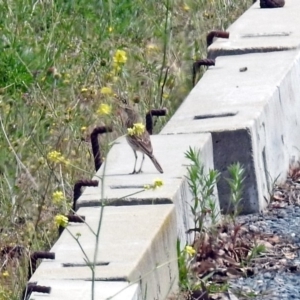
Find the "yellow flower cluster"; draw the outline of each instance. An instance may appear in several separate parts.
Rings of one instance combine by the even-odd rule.
[[[158,178],[154,180],[154,186],[155,188],[163,186],[163,181],[159,178]]]
[[[189,11],[190,9],[190,7],[186,4],[183,5],[183,10],[185,11]]]
[[[111,113],[112,108],[111,107],[110,105],[102,103],[96,112],[98,113],[96,114],[103,115],[110,115]]]
[[[49,152],[47,156],[48,160],[52,162],[57,163],[69,164],[69,161],[60,153],[62,152],[56,151],[55,150],[50,152]]]
[[[109,87],[102,87],[100,91],[102,93],[100,94],[111,96],[109,95],[113,95],[113,92],[111,88]]]
[[[58,215],[56,216],[55,217],[55,223],[57,227],[61,226],[62,227],[66,227],[68,224],[68,218],[66,216],[62,215]]]
[[[118,73],[121,69],[121,68],[127,61],[127,55],[125,51],[123,50],[121,50],[117,49],[113,57],[113,64],[114,72],[112,73]]]
[[[125,64],[127,60],[127,55],[125,51],[124,50],[120,50],[118,49],[115,53],[113,57],[113,62],[116,64]]]
[[[144,185],[144,189],[147,190],[153,189],[153,190],[162,186],[163,186],[164,183],[163,183],[162,179],[158,178],[156,179],[155,179],[152,185]]]
[[[135,123],[132,128],[128,128],[127,131],[128,135],[131,136],[138,136],[142,135],[145,131],[145,125],[144,125],[141,123]]]
[[[196,254],[196,250],[191,246],[186,246],[184,250],[189,256],[194,256]]]
[[[64,195],[62,191],[55,191],[52,196],[52,200],[54,204],[58,204],[62,203],[65,199]]]
[[[8,271],[4,271],[2,274],[3,277],[9,277],[9,275]]]

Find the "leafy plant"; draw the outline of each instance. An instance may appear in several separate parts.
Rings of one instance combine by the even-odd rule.
[[[230,215],[234,223],[236,218],[237,217],[241,210],[242,193],[243,189],[243,183],[245,179],[244,175],[245,171],[244,169],[239,162],[232,164],[228,167],[228,171],[230,176],[231,177],[226,179],[229,185],[231,193],[230,196],[230,201],[229,206],[227,212],[228,214],[230,211],[230,207],[232,208],[232,212]]]
[[[207,175],[205,174],[204,167],[200,160],[200,151],[191,148],[185,153],[185,157],[189,159],[192,163],[187,168],[188,175],[186,176],[190,190],[191,190],[193,198],[191,206],[191,211],[194,217],[195,231],[202,232],[204,228],[205,221],[207,222],[206,216],[209,215],[212,224],[215,225],[217,221],[218,216],[218,212],[217,208],[216,199],[214,195],[215,187],[219,179],[220,175],[219,171],[213,170],[209,170]]]

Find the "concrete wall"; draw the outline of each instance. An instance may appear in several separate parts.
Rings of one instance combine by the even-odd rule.
[[[164,299],[171,292],[177,290],[178,274],[176,255],[176,241],[179,236],[182,246],[192,240],[186,231],[193,226],[193,219],[189,209],[192,199],[185,176],[187,161],[183,155],[189,146],[199,148],[206,171],[216,167],[226,178],[228,165],[238,161],[245,167],[246,175],[243,204],[244,213],[258,212],[265,207],[273,182],[277,177],[280,182],[285,179],[290,161],[299,159],[300,139],[300,17],[300,0],[289,0],[283,8],[271,9],[260,9],[257,2],[228,29],[230,36],[229,40],[217,39],[208,49],[208,56],[216,59],[216,64],[207,71],[159,135],[151,137],[156,156],[164,170],[164,174],[159,175],[149,160],[145,161],[144,174],[129,175],[133,162],[132,152],[123,137],[114,145],[107,158],[107,170],[104,188],[106,203],[99,247],[99,264],[96,268],[96,299],[105,299],[121,291],[114,299]],[[66,230],[51,250],[56,253],[56,261],[43,261],[30,280],[42,285],[52,286],[52,292],[46,299],[90,299],[91,274],[76,243]],[[101,188],[87,188],[78,202],[79,214],[86,216],[86,221],[92,228],[96,228],[100,214]],[[88,256],[93,256],[94,238],[85,224],[69,224],[68,229],[74,234],[81,233],[80,241]],[[220,202],[221,209],[226,209],[229,201],[229,190],[224,180],[220,180],[215,200]],[[160,189],[132,195],[158,176],[166,184]],[[44,299],[44,295],[33,293],[31,299]],[[103,168],[96,174],[101,177]]]

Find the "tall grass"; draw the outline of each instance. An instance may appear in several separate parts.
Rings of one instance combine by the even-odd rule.
[[[104,124],[96,111],[101,103],[113,104],[116,97],[138,102],[142,113],[151,108],[167,107],[171,115],[191,89],[191,66],[194,59],[206,57],[205,38],[207,31],[214,29],[224,29],[250,5],[251,0],[205,0],[193,1],[167,0],[163,1],[97,0],[0,0],[0,181],[0,249],[8,245],[23,245],[28,251],[48,249],[56,238],[56,229],[52,221],[54,214],[68,212],[72,195],[72,187],[75,181],[88,176],[79,169],[94,173],[89,140],[89,135],[93,127]],[[7,290],[13,291],[7,299],[17,299],[26,279],[23,261],[2,256],[0,260],[0,299],[5,299]],[[126,51],[128,60],[121,70],[114,67],[113,56],[117,48]],[[61,152],[65,159],[79,168],[74,168],[69,164],[52,164],[46,156],[53,150]],[[119,121],[116,117],[113,121],[115,131],[111,138],[119,134]],[[64,194],[59,201],[53,201],[53,193],[58,191]],[[113,95],[101,93],[103,87],[111,87]],[[158,130],[167,119],[158,122]]]

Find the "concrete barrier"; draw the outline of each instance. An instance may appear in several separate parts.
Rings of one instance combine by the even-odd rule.
[[[113,295],[119,291],[112,283],[121,282],[125,283],[121,287],[127,286],[129,282],[138,283],[141,289],[141,294],[136,288],[131,290],[130,297],[122,299],[135,299],[137,294],[144,295],[146,292],[149,299],[164,299],[169,292],[177,290],[178,275],[176,246],[177,233],[176,228],[176,219],[174,205],[169,204],[165,205],[146,205],[124,206],[120,207],[108,206],[104,208],[103,217],[99,242],[98,259],[95,271],[95,282],[108,282],[107,294]],[[80,235],[79,240],[88,260],[93,261],[95,245],[95,237],[86,224],[79,223],[68,226],[51,250],[56,254],[55,260],[44,260],[33,275],[31,281],[39,283],[59,281],[62,283],[57,285],[58,291],[63,282],[75,281],[84,282],[84,291],[89,290],[86,281],[90,283],[89,287],[91,291],[92,272],[85,262],[85,256],[75,240],[71,235],[76,236]],[[87,224],[96,232],[100,217],[100,206],[91,208],[80,208],[77,214],[85,216]],[[104,296],[99,290],[96,298]]]
[[[291,158],[298,159],[300,146],[300,131],[296,130],[300,114],[300,103],[299,99],[300,87],[298,83],[300,79],[299,60],[299,50],[291,51],[224,56],[216,58],[216,67],[210,67],[162,131],[161,134],[185,134],[210,132],[212,136],[215,168],[222,172],[223,178],[228,177],[227,167],[232,163],[239,161],[246,168],[246,175],[243,206],[243,213],[250,213],[262,210],[267,205],[265,198],[269,199],[269,192],[272,188],[272,183],[278,176],[278,180],[284,180]],[[229,200],[230,191],[226,181],[222,178],[218,185],[219,196],[221,208],[226,210]],[[247,68],[245,72],[240,71]]]
[[[43,293],[33,292],[30,299],[34,300],[60,300],[64,299],[81,300],[91,300],[91,282],[82,280],[40,280],[40,278],[37,282],[38,285],[43,286],[47,286],[51,287],[51,291],[49,295],[41,294]],[[101,282],[97,281],[95,284],[95,294],[97,300],[104,300],[110,297],[119,292],[121,292],[112,299],[117,300],[123,300],[125,299],[136,300],[143,299],[139,289],[139,285],[135,284],[130,286],[125,282]]]
[[[99,264],[96,268],[96,287],[97,299],[105,299],[126,287],[115,299],[164,299],[168,293],[176,290],[178,280],[176,256],[176,237],[180,238],[182,245],[191,240],[186,231],[194,223],[189,208],[192,198],[185,179],[187,162],[183,153],[191,146],[200,149],[201,157],[206,169],[216,168],[227,178],[227,165],[238,161],[245,167],[246,173],[243,207],[245,213],[261,211],[265,206],[274,180],[284,180],[291,160],[299,160],[300,138],[300,83],[300,4],[299,0],[289,0],[283,8],[271,9],[260,9],[257,2],[228,29],[230,33],[229,40],[217,39],[209,48],[209,57],[216,58],[216,64],[207,71],[159,135],[151,137],[155,155],[164,170],[164,174],[158,174],[151,162],[146,158],[143,174],[127,175],[133,167],[133,154],[123,138],[119,139],[108,154],[105,181],[105,199],[104,218],[99,247]],[[81,299],[90,299],[91,272],[84,263],[83,256],[75,241],[66,230],[51,250],[56,253],[56,261],[43,261],[30,280],[42,285],[52,286],[52,291],[47,300],[67,298],[77,292]],[[86,215],[86,222],[95,229],[99,218],[101,188],[87,188],[78,201],[79,215]],[[90,257],[94,248],[94,237],[84,224],[69,224],[68,229],[74,234],[81,232],[80,241]],[[226,209],[229,202],[229,190],[224,178],[217,186],[221,209]],[[133,195],[146,184],[151,184],[155,177],[161,177],[166,184],[160,189]],[[32,299],[43,299],[39,294],[34,293]],[[102,175],[102,167],[93,179]]]
[[[190,207],[192,203],[192,195],[189,190],[186,178],[187,172],[186,166],[190,163],[184,154],[190,147],[199,149],[201,158],[204,163],[206,173],[213,168],[212,143],[211,134],[190,134],[178,136],[172,135],[168,136],[158,135],[151,137],[155,155],[160,163],[164,171],[163,175],[159,173],[147,157],[144,162],[143,173],[140,174],[128,175],[132,171],[134,163],[134,156],[132,151],[124,137],[118,139],[115,145],[111,149],[106,161],[107,167],[105,173],[104,197],[107,205],[116,205],[120,206],[154,204],[169,204],[173,203],[175,206],[177,221],[177,234],[183,245],[192,241],[191,235],[186,234],[187,229],[194,228],[193,217]],[[90,187],[85,190],[80,198],[77,202],[77,207],[81,207],[96,206],[100,205],[101,193],[101,187]],[[144,185],[152,184],[154,179],[158,177],[161,178],[165,184],[157,190],[147,190],[141,193],[135,194],[143,189]],[[95,180],[103,175],[104,164],[93,178]],[[219,210],[218,200],[216,197],[217,207],[217,214]],[[215,193],[217,198],[217,190]]]
[[[283,8],[265,9],[260,9],[258,1],[250,8],[235,22],[228,28],[230,35],[230,39],[218,39],[209,47],[208,54],[208,58],[214,58],[225,55],[235,55],[249,53],[255,53],[292,50],[300,48],[300,25],[299,18],[300,2],[296,0],[288,0]]]

